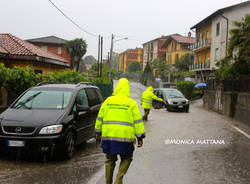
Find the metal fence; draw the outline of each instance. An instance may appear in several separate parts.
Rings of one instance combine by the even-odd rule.
[[[213,79],[208,80],[208,90],[215,90],[219,88],[219,87],[224,91],[229,91],[246,92],[250,92],[250,76],[245,76],[238,80],[232,79],[219,80]]]
[[[112,95],[113,91],[113,85],[112,84],[100,83],[95,83],[97,87],[98,86],[99,87],[102,92],[102,93],[104,97],[105,98],[106,98]]]

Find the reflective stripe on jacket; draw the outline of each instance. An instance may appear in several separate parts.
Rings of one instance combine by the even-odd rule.
[[[138,105],[130,96],[130,92],[129,83],[127,79],[120,79],[114,92],[112,96],[106,99],[102,105],[96,120],[95,128],[95,132],[102,135],[102,141],[106,144],[110,144],[108,147],[112,150],[109,146],[115,145],[109,142],[131,143],[133,144],[136,140],[136,138],[144,138],[145,134],[144,129],[144,124],[142,120]],[[115,154],[123,154],[121,153],[112,153]],[[125,147],[128,144],[124,144]],[[123,150],[125,148],[120,148]]]
[[[160,98],[158,98],[155,94],[154,96],[153,89],[150,85],[142,94],[141,100],[141,104],[144,109],[151,109],[153,100],[162,101],[164,100]]]

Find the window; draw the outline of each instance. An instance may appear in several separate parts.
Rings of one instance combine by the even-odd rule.
[[[206,53],[205,58],[205,63],[209,62],[208,61],[208,53]]]
[[[72,94],[72,92],[71,91],[61,90],[37,90],[33,89],[35,90],[30,90],[23,95],[12,107],[12,108],[16,108],[35,109],[63,109],[67,107],[70,101]]]
[[[201,56],[199,56],[198,59],[198,63],[201,63]]]
[[[104,100],[102,95],[99,89],[96,89],[96,91],[99,101],[99,103],[102,103]]]
[[[206,39],[209,39],[209,31],[207,31],[206,34]]]
[[[164,90],[163,92],[166,98],[173,97],[178,98],[179,97],[183,98],[184,97],[182,93],[180,91],[176,90]]]
[[[216,61],[219,60],[219,48],[216,48],[215,51],[215,59]]]
[[[38,73],[42,74],[42,70],[34,70],[35,75],[36,74],[40,74]]]
[[[217,37],[220,33],[220,23],[217,23],[216,26],[216,35]]]
[[[41,46],[41,49],[45,51],[49,50],[48,49],[48,47],[46,46]]]
[[[155,90],[154,93],[157,97],[159,95],[159,91],[157,90]]]
[[[179,59],[179,54],[175,54],[175,65],[176,63]]]
[[[86,93],[84,89],[83,89],[79,91],[76,97],[76,101],[78,105],[82,105],[88,107],[88,101]]]
[[[202,41],[203,39],[203,35],[204,34],[200,33],[200,37],[199,40]]]
[[[98,98],[94,89],[92,88],[87,88],[86,91],[88,98],[88,102],[90,107],[94,106],[98,104],[99,104],[98,99]]]
[[[58,55],[60,55],[62,54],[62,48],[60,47],[58,47],[58,53],[57,51]]]

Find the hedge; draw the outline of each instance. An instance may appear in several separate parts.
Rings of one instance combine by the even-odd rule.
[[[194,93],[194,89],[195,83],[191,81],[178,81],[177,84],[177,89],[180,90],[187,99],[191,99],[192,98]]]
[[[83,74],[79,73],[74,70],[69,71],[53,72],[48,73],[43,75],[39,74],[35,74],[33,70],[30,68],[22,68],[18,67],[12,68],[6,68],[1,62],[0,65],[0,86],[2,86],[7,90],[8,96],[8,105],[12,103],[16,98],[26,90],[31,87],[37,85],[37,84],[42,82],[61,83],[66,83],[75,84],[79,82],[91,82],[95,83],[98,81],[97,85],[101,86],[103,84],[101,78],[92,79],[84,77],[83,78]],[[106,87],[102,87],[100,88],[105,97],[106,97],[112,94],[112,84],[105,81]]]

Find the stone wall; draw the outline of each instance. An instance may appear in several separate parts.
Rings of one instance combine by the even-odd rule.
[[[234,118],[237,120],[242,122],[250,126],[250,93],[239,93],[237,100],[237,103],[235,109],[235,114]]]
[[[204,95],[203,98],[203,104],[204,108],[208,110],[212,110],[220,113],[226,116],[231,117],[250,126],[250,93],[242,93],[228,92],[224,92],[220,90],[207,90]]]

